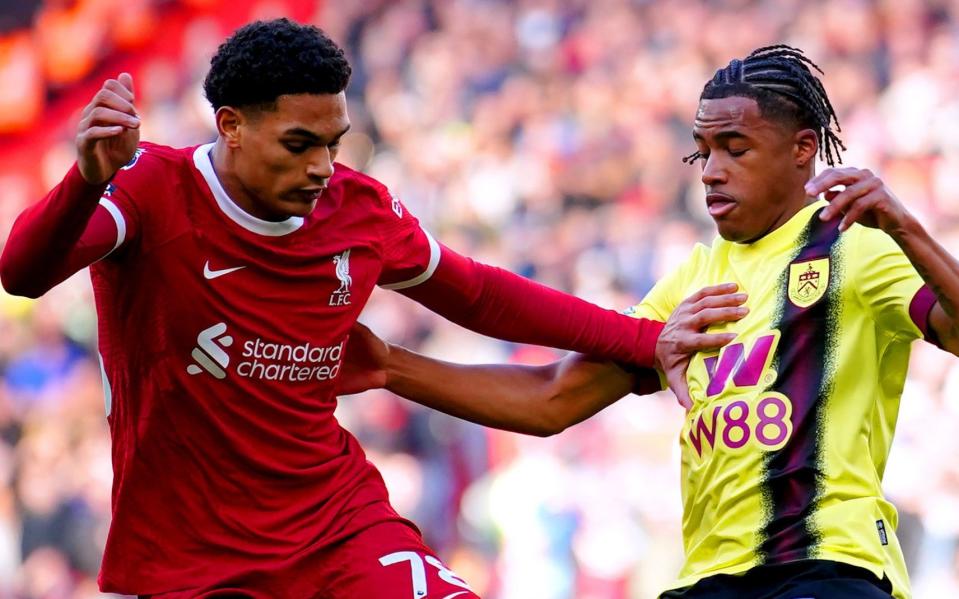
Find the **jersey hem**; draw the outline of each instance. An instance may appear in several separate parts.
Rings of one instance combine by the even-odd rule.
[[[856,558],[843,554],[834,553],[827,551],[821,551],[814,557],[792,560],[776,563],[792,563],[810,560],[820,560],[837,562],[861,568],[870,572],[880,579],[888,577],[893,587],[893,596],[898,599],[904,599],[910,597],[910,588],[903,589],[897,587],[892,577],[887,576],[885,568],[873,562]],[[700,581],[718,575],[733,575],[742,574],[753,568],[764,564],[750,562],[716,570],[691,575],[678,579],[665,588],[661,592],[680,590],[694,585]]]

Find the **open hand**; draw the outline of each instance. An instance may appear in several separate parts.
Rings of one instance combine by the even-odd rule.
[[[686,374],[691,357],[699,351],[715,350],[731,342],[737,335],[730,333],[705,333],[706,328],[714,324],[739,320],[749,312],[743,304],[748,297],[744,294],[736,293],[738,286],[732,282],[702,289],[683,301],[672,313],[658,339],[656,349],[657,367],[664,372],[668,384],[682,406],[688,410],[693,406],[686,380]]]
[[[82,112],[76,139],[79,171],[86,181],[92,184],[100,184],[106,182],[123,166],[132,160],[138,144],[140,121],[134,106],[133,81],[129,73],[121,73],[118,78],[107,80]]]

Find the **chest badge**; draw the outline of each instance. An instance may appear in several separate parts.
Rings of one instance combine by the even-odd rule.
[[[830,265],[829,257],[790,264],[788,288],[788,298],[796,306],[800,308],[807,308],[815,303],[824,296],[828,286]]]
[[[350,305],[350,288],[352,284],[352,279],[350,273],[350,265],[349,261],[351,249],[348,249],[340,254],[333,257],[333,262],[335,266],[335,274],[341,285],[330,295],[329,306],[339,306]]]

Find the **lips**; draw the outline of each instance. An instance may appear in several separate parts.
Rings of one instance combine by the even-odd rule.
[[[737,202],[733,197],[726,194],[715,192],[709,192],[706,197],[707,210],[711,217],[715,218],[719,218],[726,215],[736,208]]]
[[[297,197],[303,201],[309,202],[313,202],[317,201],[322,194],[326,187],[322,188],[315,188],[299,190],[295,193]]]

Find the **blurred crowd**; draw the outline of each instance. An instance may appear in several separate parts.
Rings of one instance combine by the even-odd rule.
[[[0,240],[19,211],[59,180],[71,162],[76,114],[102,80],[122,68],[133,73],[145,139],[178,146],[207,142],[216,135],[200,86],[213,50],[237,25],[251,18],[290,14],[321,26],[347,49],[355,71],[349,94],[353,130],[344,141],[341,160],[384,181],[435,234],[454,249],[610,307],[626,308],[688,254],[694,242],[714,237],[696,167],[679,160],[695,149],[689,132],[699,93],[715,69],[759,46],[784,42],[800,47],[823,68],[825,85],[841,121],[847,164],[874,169],[955,255],[959,255],[959,2],[911,0],[326,0],[40,0],[0,5],[0,119],[21,119],[0,137]],[[646,599],[668,584],[681,563],[678,437],[683,414],[669,394],[626,399],[557,437],[540,439],[485,430],[378,392],[343,398],[337,415],[383,471],[396,507],[416,521],[450,567],[489,599]],[[110,514],[110,441],[103,414],[90,283],[83,272],[37,302],[0,295],[0,598],[96,597],[95,573]],[[904,394],[897,437],[884,480],[900,512],[900,533],[918,599],[959,595],[959,360],[919,342]],[[377,291],[362,319],[385,338],[448,360],[544,362],[558,357],[552,350],[515,346],[468,334],[397,295]]]

